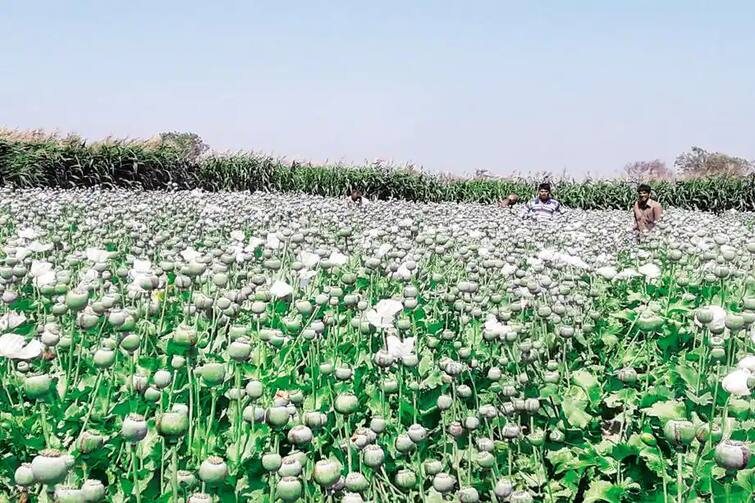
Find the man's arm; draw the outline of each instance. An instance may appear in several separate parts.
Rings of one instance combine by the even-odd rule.
[[[663,210],[662,206],[658,203],[657,202],[653,209],[653,212],[655,221],[657,221],[661,218],[663,214]]]

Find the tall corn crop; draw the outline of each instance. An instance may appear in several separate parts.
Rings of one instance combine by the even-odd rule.
[[[111,140],[89,144],[78,137],[60,138],[49,136],[0,133],[0,184],[24,188],[33,187],[133,187],[147,190],[199,188],[210,191],[259,191],[298,192],[327,196],[343,196],[352,189],[360,189],[369,197],[380,199],[399,199],[426,202],[456,201],[462,202],[493,203],[514,192],[527,199],[534,194],[538,180],[517,178],[499,179],[450,178],[407,168],[389,168],[381,166],[325,166],[287,162],[257,153],[215,154],[195,159],[187,158],[169,145],[154,141]],[[721,176],[709,178],[657,182],[652,185],[657,198],[664,206],[713,211],[736,210],[755,211],[755,177]],[[587,209],[629,208],[635,198],[635,185],[622,180],[564,180],[553,183],[553,193],[565,206]]]

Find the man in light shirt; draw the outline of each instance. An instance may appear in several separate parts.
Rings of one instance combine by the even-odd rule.
[[[359,189],[355,189],[351,191],[350,196],[347,196],[347,203],[352,204],[359,206],[366,206],[367,202],[367,199],[363,197],[362,193]]]
[[[662,206],[654,200],[650,199],[651,189],[649,185],[645,184],[641,184],[638,188],[638,200],[633,207],[633,215],[635,222],[634,230],[639,233],[649,232],[654,228],[657,222],[661,217],[663,213]]]
[[[541,183],[538,188],[538,195],[531,202],[527,203],[525,216],[530,216],[540,220],[550,220],[555,214],[562,215],[562,206],[560,202],[551,197],[551,189],[549,183]]]

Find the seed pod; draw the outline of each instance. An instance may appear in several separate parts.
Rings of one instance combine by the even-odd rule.
[[[298,446],[304,445],[312,441],[313,435],[312,431],[309,427],[302,425],[297,425],[289,431],[287,437],[290,442]]]
[[[395,480],[398,487],[402,489],[410,489],[416,486],[417,480],[416,474],[412,470],[406,469],[401,469],[396,473]]]
[[[370,483],[362,473],[356,472],[350,472],[345,478],[345,488],[352,492],[359,493],[368,490]]]
[[[80,436],[77,443],[77,447],[80,453],[87,454],[95,451],[100,449],[103,445],[104,439],[101,435],[87,431],[84,431]]]
[[[721,467],[727,470],[739,470],[743,469],[748,465],[750,457],[750,449],[742,442],[731,440],[724,440],[715,447],[715,459],[717,464]]]
[[[222,383],[225,378],[225,366],[221,363],[210,362],[203,365],[203,366],[196,370],[196,374],[200,375],[204,382],[210,387],[216,386]]]
[[[399,453],[407,453],[413,451],[416,447],[416,446],[410,437],[406,434],[400,434],[395,438],[394,446]]]
[[[451,408],[453,404],[453,398],[447,395],[441,395],[436,399],[436,404],[439,410],[443,411]]]
[[[477,490],[473,487],[467,487],[459,490],[458,493],[459,503],[477,503],[479,500],[479,495]]]
[[[617,372],[617,376],[618,380],[626,384],[633,384],[637,382],[638,377],[637,373],[635,369],[630,367],[626,367],[621,369]]]
[[[85,502],[90,502],[94,503],[104,501],[106,494],[106,488],[100,480],[88,479],[82,485],[81,490],[81,494]]]
[[[499,500],[505,500],[513,493],[514,485],[512,481],[508,479],[501,479],[494,485],[494,493]]]
[[[329,488],[338,481],[341,476],[341,471],[342,467],[339,461],[333,458],[329,459],[321,460],[314,464],[313,475],[314,480],[323,488]]]
[[[37,375],[27,376],[24,380],[24,390],[27,397],[31,399],[42,399],[50,392],[52,383],[48,374],[39,374]]]
[[[14,480],[15,484],[21,487],[28,487],[32,485],[36,482],[32,468],[31,463],[24,463],[17,468],[14,474]]]
[[[137,414],[129,414],[123,421],[121,429],[121,436],[128,441],[135,444],[144,439],[147,433],[147,423],[141,415]]]
[[[495,465],[496,459],[491,453],[486,451],[478,452],[477,454],[475,462],[482,468],[487,469],[491,468]]]
[[[168,411],[164,413],[158,418],[157,425],[158,433],[170,441],[175,441],[184,435],[188,430],[189,424],[189,420],[187,415],[181,412]]]
[[[64,480],[69,470],[69,458],[56,449],[45,449],[32,459],[31,468],[33,475],[35,481],[41,484],[45,484],[51,486]]]
[[[193,487],[196,482],[196,478],[192,472],[185,470],[178,470],[176,476],[177,474],[177,479],[179,486],[183,488],[183,489],[187,489]]]
[[[508,423],[503,426],[502,432],[502,436],[508,440],[512,440],[518,438],[521,434],[521,427],[518,425],[512,423]]]
[[[421,425],[416,423],[411,425],[408,429],[407,433],[409,437],[414,443],[418,443],[422,441],[426,438],[427,434],[427,430]]]
[[[380,417],[373,417],[370,422],[370,429],[377,434],[384,432],[386,427],[386,422],[384,418]]]
[[[380,446],[372,444],[365,447],[362,451],[362,458],[365,465],[372,468],[376,468],[382,465],[385,458],[385,455],[383,450]]]
[[[444,494],[448,493],[452,491],[456,483],[456,479],[451,475],[445,472],[441,472],[436,474],[433,478],[432,484],[434,489],[439,493]]]
[[[341,393],[336,397],[334,405],[334,409],[339,413],[345,415],[353,413],[357,410],[359,406],[359,402],[357,397],[350,393]]]
[[[199,472],[199,479],[209,485],[216,485],[222,482],[226,477],[228,473],[228,467],[222,458],[215,456],[210,456],[200,465]]]
[[[172,379],[172,375],[169,371],[162,369],[157,370],[153,376],[153,382],[158,388],[163,389],[171,385]]]
[[[522,490],[523,491],[516,491],[511,494],[509,498],[509,503],[532,503],[533,499],[530,493],[526,491]]]
[[[287,456],[282,459],[281,465],[277,472],[280,477],[296,477],[300,475],[302,471],[302,465],[300,461],[295,457]]]
[[[441,461],[429,459],[424,462],[423,465],[424,472],[426,475],[433,476],[441,472],[443,467],[443,465]]]
[[[84,500],[80,489],[72,487],[65,485],[60,485],[55,488],[54,493],[55,501],[59,503],[78,503]]]
[[[281,456],[277,453],[267,453],[262,456],[261,460],[263,468],[269,472],[275,472],[280,468],[282,464],[282,460]]]
[[[276,496],[282,500],[287,502],[290,501],[295,501],[301,496],[302,490],[302,484],[296,477],[290,476],[286,476],[278,481],[276,488]]]
[[[212,497],[205,493],[195,493],[188,498],[187,503],[212,503]]]

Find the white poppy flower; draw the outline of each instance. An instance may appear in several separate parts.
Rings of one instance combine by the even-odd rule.
[[[27,344],[23,336],[15,334],[5,334],[0,337],[0,356],[11,359],[29,360],[40,356],[44,347],[38,340],[34,339]]]
[[[399,360],[406,356],[413,354],[415,346],[415,337],[409,337],[402,341],[396,335],[389,335],[386,340],[387,344],[387,351],[394,359]]]
[[[313,277],[317,276],[318,273],[315,271],[303,269],[298,273],[300,280],[300,288],[306,289],[309,283]]]
[[[751,372],[755,371],[755,356],[751,355],[747,355],[740,360],[737,365],[740,369],[745,369]]]
[[[748,385],[748,378],[752,375],[750,371],[745,369],[736,369],[723,378],[722,387],[728,392],[734,395],[741,396],[745,396],[751,394]]]
[[[707,326],[715,331],[724,329],[726,316],[727,314],[725,309],[718,305],[709,305],[702,308],[711,312],[713,316],[712,320]],[[695,318],[695,324],[699,326],[703,325]]]
[[[230,232],[230,238],[236,241],[243,241],[245,237],[244,232],[240,230],[235,230]]]
[[[280,239],[273,233],[268,233],[266,240],[266,246],[271,249],[278,249],[280,245]]]
[[[644,276],[648,280],[659,278],[661,275],[661,269],[655,264],[651,263],[647,263],[637,269],[638,272]]]
[[[30,274],[34,277],[38,277],[53,270],[53,265],[47,261],[37,260],[33,260],[30,269]]]
[[[269,290],[270,294],[277,298],[282,298],[287,296],[293,293],[293,287],[286,283],[282,281],[276,280],[272,285]]]
[[[384,299],[379,301],[375,307],[365,313],[365,317],[370,324],[377,328],[388,328],[392,326],[396,315],[403,309],[403,304],[399,301],[392,299]]]
[[[181,251],[180,254],[184,261],[188,263],[196,260],[201,257],[201,253],[197,251],[192,247],[188,247]]]
[[[619,272],[614,278],[614,279],[619,280],[625,280],[630,279],[636,277],[640,275],[635,269],[631,268],[626,268]]]
[[[86,255],[89,262],[96,263],[104,263],[108,261],[113,255],[113,253],[103,250],[95,248],[86,248]]]
[[[261,246],[266,242],[260,238],[252,237],[249,239],[249,243],[248,245],[245,249],[245,251],[250,252],[252,252]]]
[[[336,251],[333,251],[330,256],[328,260],[333,264],[337,266],[341,266],[347,264],[349,259],[348,256]]]
[[[43,253],[49,251],[53,249],[53,245],[50,243],[43,243],[37,240],[36,240],[28,244],[28,250],[35,253]]]
[[[299,256],[300,260],[305,267],[309,269],[313,268],[319,263],[320,259],[319,255],[306,251],[300,251]]]
[[[5,331],[14,329],[23,324],[26,320],[26,316],[22,313],[18,313],[14,311],[9,311],[3,315],[0,319],[0,331]]]
[[[378,258],[382,258],[384,256],[391,250],[392,246],[391,244],[387,243],[382,243],[378,248],[375,254]]]
[[[35,239],[40,236],[39,232],[34,229],[30,227],[26,227],[19,230],[18,235],[19,239],[20,238],[32,240],[30,239]]]
[[[596,270],[596,273],[602,277],[607,280],[611,280],[617,276],[618,272],[615,267],[611,266],[605,266]]]

